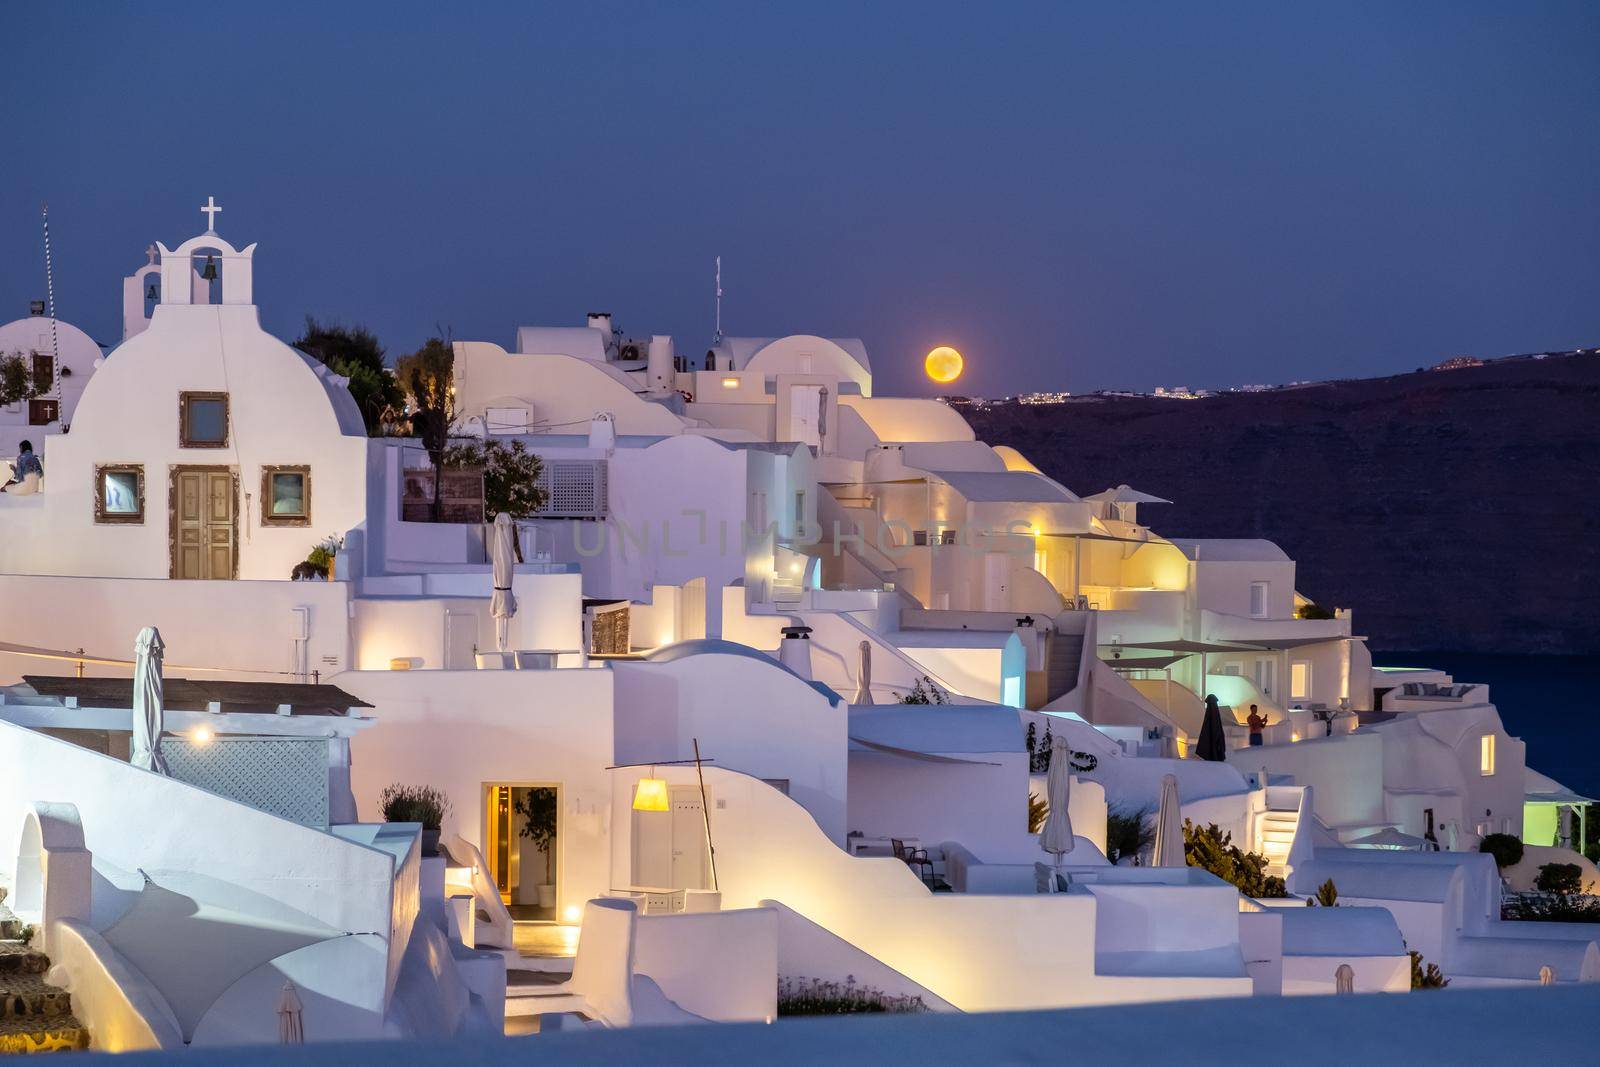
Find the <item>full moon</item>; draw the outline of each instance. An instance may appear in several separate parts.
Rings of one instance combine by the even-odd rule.
[[[929,378],[938,383],[947,383],[955,381],[962,374],[964,362],[962,355],[953,347],[941,346],[935,348],[927,354],[925,361],[925,370]]]

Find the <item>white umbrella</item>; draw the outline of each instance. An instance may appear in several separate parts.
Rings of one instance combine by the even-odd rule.
[[[1397,850],[1420,850],[1425,843],[1424,839],[1405,833],[1394,828],[1385,828],[1346,843],[1353,847],[1364,847]]]
[[[1064,736],[1056,735],[1053,740],[1046,782],[1048,813],[1040,835],[1041,849],[1055,856],[1055,866],[1059,868],[1063,856],[1071,852],[1076,844],[1068,812],[1070,788],[1070,764],[1071,754]]]
[[[859,646],[858,686],[852,703],[858,705],[870,705],[874,703],[871,692],[871,644],[864,639]]]
[[[514,525],[510,516],[501,511],[494,520],[491,551],[493,592],[491,602],[491,615],[496,621],[497,648],[501,652],[508,652],[510,620],[516,613],[517,605],[511,589],[515,564]]]
[[[303,1015],[303,1005],[292,982],[286,982],[283,988],[277,1013],[279,1018],[279,1035],[281,1044],[304,1044]]]
[[[164,717],[162,668],[164,644],[156,627],[145,627],[139,633],[136,644],[133,684],[132,733],[130,764],[163,775],[169,774],[166,762],[159,749]]]
[[[1171,501],[1133,489],[1128,484],[1123,484],[1083,498],[1089,501],[1113,503],[1145,503],[1158,504],[1171,503]]]
[[[1156,867],[1185,867],[1186,863],[1181,808],[1179,799],[1177,777],[1170,773],[1163,777],[1156,821],[1154,850],[1151,864]]]
[[[1349,963],[1341,963],[1336,969],[1335,974],[1336,994],[1350,994],[1354,992],[1354,971]]]

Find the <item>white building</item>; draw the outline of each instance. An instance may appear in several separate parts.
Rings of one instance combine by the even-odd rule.
[[[342,381],[260,329],[251,287],[253,258],[208,230],[125,279],[125,339],[88,383],[69,433],[44,435],[42,491],[0,503],[0,879],[53,962],[90,1043],[112,1049],[273,1040],[284,978],[304,990],[307,1039],[461,1034],[576,1012],[601,1025],[771,1019],[780,978],[858,983],[940,1012],[1332,991],[1344,964],[1359,991],[1410,989],[1409,944],[1469,985],[1600,978],[1600,928],[1501,921],[1493,861],[1475,851],[1488,833],[1521,833],[1526,787],[1522,743],[1506,734],[1486,691],[1440,675],[1375,672],[1348,610],[1325,610],[1296,591],[1296,564],[1270,541],[1163,538],[1141,512],[1162,501],[1124,486],[1080,496],[1011,449],[988,446],[949,404],[875,395],[864,345],[812,335],[724,341],[681,357],[668,336],[624,336],[603,313],[579,327],[521,328],[514,353],[487,342],[456,342],[457,434],[519,442],[541,458],[550,501],[519,532],[523,560],[498,571],[484,514],[437,523],[405,503],[429,465],[416,441],[368,438]],[[1148,866],[1153,854],[1112,835],[1132,812],[1153,813],[1171,776],[1181,818],[1228,833],[1291,895],[1254,897],[1198,868]],[[142,626],[158,625],[168,646],[170,778],[129,766],[133,703],[126,650]],[[1029,810],[1047,791],[1040,737],[1068,741],[1073,849],[1046,855]],[[389,786],[433,787],[443,800],[441,856],[426,858],[421,826],[377,821]],[[329,534],[340,542],[330,581],[288,581],[293,567]],[[1209,694],[1219,699],[1224,759],[1198,759]],[[1331,877],[1345,907],[1307,910],[1303,901]],[[204,938],[193,916],[220,916],[237,937]],[[1378,852],[1368,840],[1424,840],[1429,851]],[[280,934],[246,954],[239,940],[270,926]],[[1257,746],[1246,723],[1252,707],[1266,724]]]

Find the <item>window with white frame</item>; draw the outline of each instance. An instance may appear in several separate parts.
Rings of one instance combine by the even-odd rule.
[[[1312,672],[1312,664],[1308,661],[1293,661],[1290,666],[1290,699],[1304,700],[1311,698]]]
[[[1251,618],[1263,619],[1268,617],[1268,608],[1270,583],[1266,581],[1255,581],[1250,583],[1249,608]]]

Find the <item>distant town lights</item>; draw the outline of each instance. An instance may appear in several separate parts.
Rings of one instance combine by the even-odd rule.
[[[930,351],[925,358],[925,370],[929,378],[935,382],[943,384],[955,381],[963,373],[964,361],[960,352],[950,346],[939,346]]]

